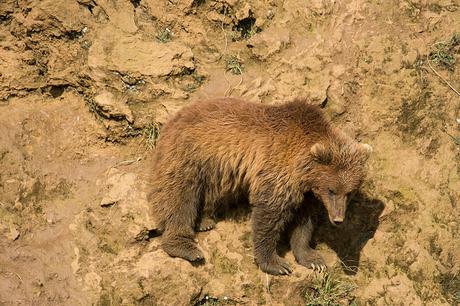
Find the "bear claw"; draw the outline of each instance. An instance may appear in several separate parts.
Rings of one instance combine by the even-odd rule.
[[[259,265],[262,271],[274,275],[287,275],[291,273],[293,271],[288,262],[285,260],[276,255],[270,260],[260,263]]]
[[[327,268],[324,264],[321,264],[311,263],[311,265],[310,265],[312,269],[316,272],[322,273],[326,272]]]
[[[215,227],[216,224],[215,221],[210,218],[204,218],[200,223],[197,228],[198,233],[199,232],[203,232],[211,230]]]
[[[298,263],[308,268],[313,269],[316,273],[316,271],[322,273],[326,271],[327,267],[323,259],[317,252],[313,250],[308,250],[310,251],[299,253],[301,254],[297,254],[296,259]]]

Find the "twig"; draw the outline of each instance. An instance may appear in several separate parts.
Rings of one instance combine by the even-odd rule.
[[[232,85],[230,81],[227,77],[226,73],[228,72],[224,71],[224,77],[228,85],[228,86],[225,92],[224,91],[224,96],[230,96],[233,90],[237,87],[241,85],[243,81],[242,71],[239,67],[235,67],[239,72],[240,76],[240,80],[238,84],[236,86],[232,86]],[[221,56],[221,58],[225,56],[227,54],[228,46],[228,40],[227,33],[224,28],[224,22],[222,19],[221,25],[221,29],[224,35],[225,40],[224,51]],[[224,18],[226,17],[226,13],[224,13]]]
[[[225,42],[224,51],[222,55],[222,56],[226,55],[228,46],[228,39],[227,34],[224,28],[224,22],[222,19],[221,25],[221,29],[224,34]],[[226,13],[224,13],[224,18],[226,17]]]
[[[338,259],[342,266],[346,270],[350,272],[357,273],[357,272],[359,268],[358,266],[351,266],[346,264],[342,259],[338,258]]]
[[[266,280],[266,288],[268,293],[270,293],[270,289],[269,282],[268,274],[266,273],[265,272]]]
[[[135,159],[122,161],[118,163],[111,167],[116,167],[122,165],[129,165],[133,163],[138,162],[143,159],[141,158],[143,157],[139,157]]]
[[[451,139],[452,137],[452,139],[456,145],[460,145],[460,138],[457,138],[450,134],[450,133],[443,129],[441,129],[441,131],[448,135]]]
[[[431,62],[428,55],[427,56],[427,61],[430,68],[437,76],[453,90],[456,94],[460,96],[460,92],[456,89],[445,79],[437,72],[431,64]]]
[[[15,275],[19,280],[22,283],[20,284],[24,283],[23,280],[19,274],[15,272],[4,271],[0,271],[0,273],[3,273],[7,275],[10,274],[10,276],[11,276]]]
[[[105,171],[105,175],[107,176],[112,168],[115,168],[122,165],[129,165],[138,162],[143,159],[140,155],[139,157],[135,158],[137,159],[127,160],[121,161],[111,166]]]
[[[238,67],[234,67],[239,70],[240,79],[239,83],[235,86],[231,86],[231,84],[227,78],[226,76],[226,72],[224,72],[224,75],[226,79],[229,84],[229,85],[227,89],[224,94],[224,96],[230,96],[234,89],[238,87],[242,84],[243,80],[242,70]]]
[[[228,43],[228,39],[227,34],[224,28],[224,22],[222,19],[221,25],[221,29],[224,35],[225,41],[224,50],[221,56],[222,59],[227,53]],[[227,77],[226,72],[225,70],[224,72],[224,77],[228,85],[228,86],[225,92],[224,91],[224,96],[227,96],[227,93],[231,87],[231,83]],[[226,17],[226,13],[224,13],[224,18]]]
[[[18,278],[19,279],[22,284],[23,282],[23,281],[21,277],[18,273],[14,272],[13,272]]]

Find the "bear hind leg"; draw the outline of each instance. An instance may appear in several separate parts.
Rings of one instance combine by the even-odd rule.
[[[192,237],[188,237],[176,236],[172,236],[167,239],[163,240],[162,245],[163,250],[167,253],[172,257],[177,257],[185,259],[191,262],[195,262],[203,260],[204,256],[201,250],[200,251],[197,244]]]
[[[165,228],[162,239],[162,249],[172,257],[179,257],[192,262],[204,260],[204,256],[202,252],[199,248],[194,238],[195,236],[194,226],[196,222],[200,200],[200,193],[196,190],[190,189],[190,187],[176,191],[176,197],[172,200],[176,203],[169,203],[172,208],[164,222]]]

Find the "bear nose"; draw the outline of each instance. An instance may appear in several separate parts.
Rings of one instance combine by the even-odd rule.
[[[344,220],[343,219],[342,217],[337,217],[333,219],[334,223],[334,224],[338,225],[342,224]]]

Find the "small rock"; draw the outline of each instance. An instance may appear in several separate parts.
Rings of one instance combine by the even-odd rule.
[[[7,239],[8,238],[13,241],[17,239],[20,235],[19,231],[13,226],[10,227],[10,231],[7,235]]]
[[[195,69],[194,57],[190,48],[182,44],[173,41],[166,44],[158,42],[147,40],[140,36],[122,35],[118,33],[104,32],[100,32],[101,39],[96,40],[90,48],[88,56],[88,64],[90,68],[105,69],[121,72],[125,74],[137,74],[145,76],[158,77],[180,75],[187,71],[191,71]]]
[[[342,103],[337,102],[330,105],[330,110],[332,114],[332,116],[339,116],[345,113],[346,112],[346,108],[345,107]]]
[[[74,253],[75,257],[73,261],[71,263],[72,272],[75,274],[77,274],[79,272],[80,268],[80,253],[78,248],[76,247],[74,247]]]
[[[113,167],[109,172],[106,184],[106,191],[100,204],[102,206],[108,206],[117,203],[117,208],[120,212],[123,219],[129,216],[130,221],[124,224],[125,226],[124,231],[129,234],[129,236],[135,240],[140,239],[145,236],[146,231],[157,229],[156,224],[149,214],[149,204],[146,197],[146,194],[137,189],[140,183],[136,174],[132,173],[125,173]]]
[[[23,206],[23,205],[18,198],[15,202],[14,207],[16,210],[22,210]]]
[[[336,117],[342,115],[346,112],[346,108],[342,98],[341,95],[341,85],[337,80],[333,80],[327,90],[326,89],[327,99],[327,104],[328,108],[327,110],[330,114],[331,116]],[[334,74],[334,68],[332,74],[333,76]]]
[[[382,212],[379,217],[381,219],[391,214],[395,209],[395,205],[393,201],[391,200],[389,200],[386,204],[383,211]]]
[[[346,70],[346,67],[343,65],[334,65],[332,68],[331,73],[334,78],[338,78],[344,74]]]
[[[290,42],[290,38],[289,31],[285,29],[274,29],[269,32],[262,32],[257,34],[250,39],[248,46],[251,47],[251,51],[256,58],[263,60],[280,51],[287,46]]]
[[[93,272],[88,272],[84,277],[84,285],[83,290],[93,292],[97,294],[100,294],[102,290],[101,284],[102,278],[97,273]]]
[[[318,77],[313,79],[309,84],[308,92],[308,96],[311,102],[318,105],[322,105],[323,104],[329,99],[328,94],[329,88],[331,84],[329,77],[330,76],[324,75],[319,75]]]
[[[108,91],[104,91],[97,95],[94,99],[94,101],[102,115],[103,115],[110,119],[126,119],[130,123],[134,122],[133,114],[126,103],[121,99],[114,94]]]
[[[112,195],[106,195],[101,201],[100,206],[105,207],[113,205],[117,203],[120,199],[116,199],[112,197],[110,196]]]
[[[206,17],[209,21],[220,22],[224,24],[230,24],[232,20],[231,19],[230,17],[226,16],[215,11],[211,11],[206,14]]]
[[[401,61],[407,63],[411,65],[414,64],[417,59],[418,53],[417,51],[413,50],[409,50],[401,59]]]

